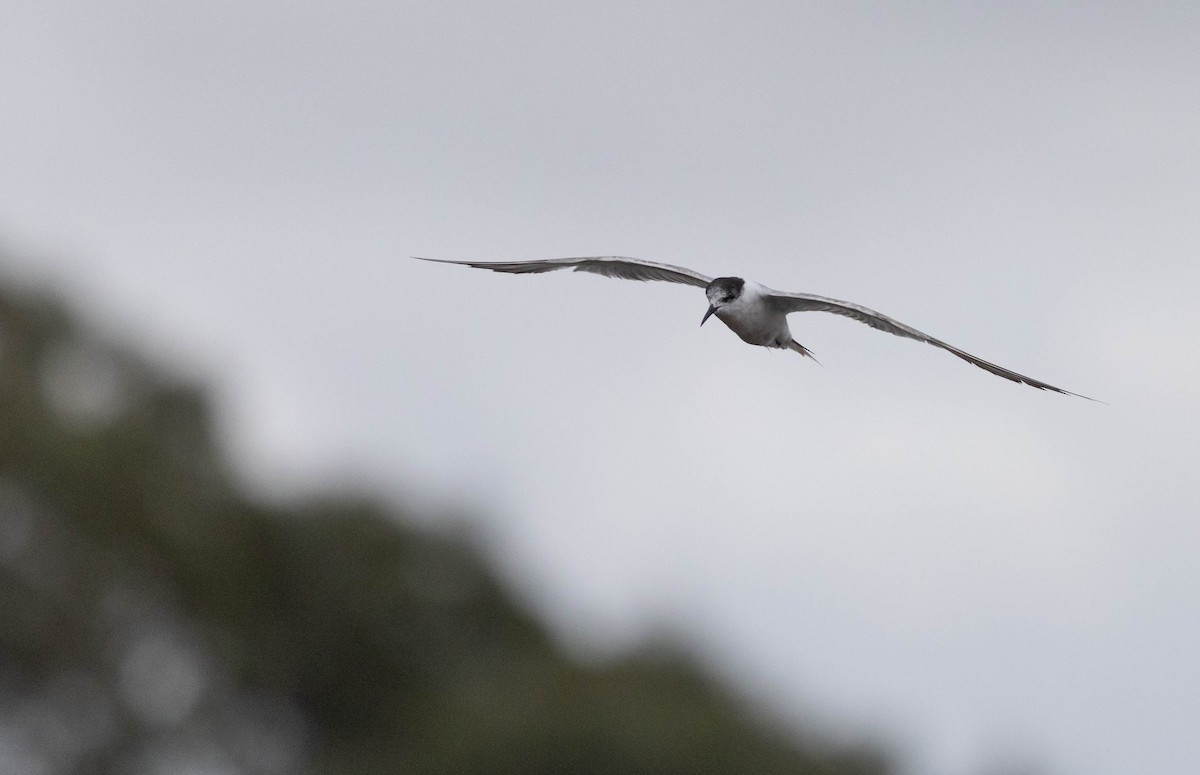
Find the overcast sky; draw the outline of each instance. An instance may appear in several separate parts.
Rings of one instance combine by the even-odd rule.
[[[3,274],[56,284],[108,328],[218,386],[228,443],[256,482],[283,491],[351,477],[426,508],[472,512],[507,573],[578,649],[605,651],[663,631],[677,634],[768,703],[898,742],[920,775],[961,775],[1003,760],[1063,775],[1192,775],[1200,770],[1200,374],[1194,351],[1200,324],[1200,11],[1198,3],[481,3],[6,0],[0,8],[0,238],[13,254]],[[491,261],[621,253],[864,303],[988,359],[1107,404],[1041,392],[996,378],[941,351],[824,314],[794,315],[792,331],[822,362],[746,346],[720,324],[697,328],[707,303],[696,288],[567,274],[514,277],[408,260],[409,254]]]

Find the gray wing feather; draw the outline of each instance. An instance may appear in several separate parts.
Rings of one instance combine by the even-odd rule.
[[[518,274],[531,273],[541,273],[569,268],[578,271],[589,272],[615,278],[643,281],[663,281],[705,287],[711,282],[711,278],[684,267],[621,256],[577,257],[515,262],[487,262],[459,261],[414,257],[420,260],[462,265],[502,272]]]
[[[769,303],[785,314],[804,311],[821,311],[848,317],[881,331],[922,342],[941,348],[974,365],[1000,377],[1040,389],[1095,400],[1026,376],[989,362],[876,311],[853,303],[811,294],[778,292],[771,289],[767,298]]]

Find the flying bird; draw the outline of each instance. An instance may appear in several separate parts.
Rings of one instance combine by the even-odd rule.
[[[1039,389],[1094,400],[1018,373],[989,362],[869,308],[853,303],[811,294],[779,291],[739,277],[709,277],[688,268],[629,257],[602,256],[598,257],[577,257],[515,262],[493,262],[459,261],[414,257],[420,260],[461,265],[515,274],[540,273],[568,269],[628,280],[672,282],[704,288],[709,304],[700,325],[714,315],[747,343],[764,347],[792,350],[812,359],[812,353],[793,338],[786,317],[793,312],[814,311],[827,312],[851,318],[878,330],[933,345],[999,377]]]

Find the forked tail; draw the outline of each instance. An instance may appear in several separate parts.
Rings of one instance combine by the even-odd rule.
[[[788,349],[798,352],[802,355],[812,359],[819,364],[820,363],[815,357],[812,352],[797,342],[793,339],[788,346]]]

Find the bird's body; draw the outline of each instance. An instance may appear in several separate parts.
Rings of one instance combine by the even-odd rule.
[[[993,364],[873,310],[853,303],[811,294],[782,292],[739,277],[711,278],[687,268],[627,257],[610,256],[569,258],[514,262],[481,262],[426,259],[422,260],[463,265],[510,273],[540,273],[569,268],[623,279],[667,281],[704,288],[710,305],[700,325],[713,314],[746,343],[770,348],[789,349],[811,358],[811,352],[794,340],[787,322],[787,314],[803,311],[823,311],[852,318],[876,329],[939,347],[976,366],[1005,379],[1044,390],[1087,398]]]
[[[785,313],[772,309],[765,301],[768,289],[755,282],[742,280],[742,291],[731,300],[715,308],[713,314],[744,341],[750,344],[772,348],[787,349],[794,343]],[[724,280],[737,280],[742,278],[720,278]]]

